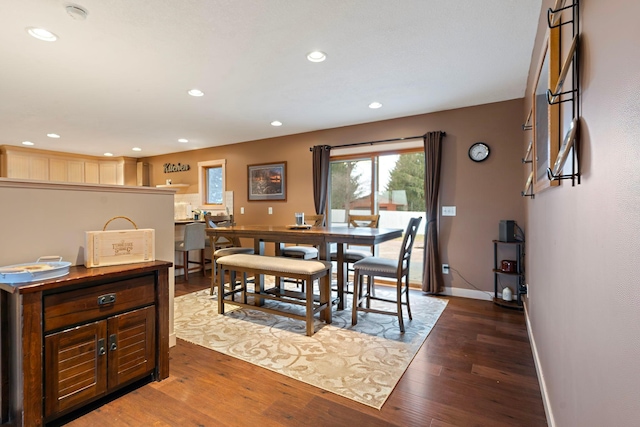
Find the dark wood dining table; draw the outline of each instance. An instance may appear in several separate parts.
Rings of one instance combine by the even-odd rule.
[[[402,236],[403,230],[392,228],[377,228],[338,226],[314,227],[306,229],[293,228],[289,226],[249,225],[237,226],[206,228],[207,236],[227,236],[253,239],[255,253],[264,255],[265,249],[265,242],[271,242],[275,244],[275,253],[278,257],[284,244],[304,244],[318,247],[320,260],[331,261],[330,244],[336,244],[337,250],[337,277],[338,309],[344,309],[344,296],[346,281],[344,255],[345,244],[366,246],[379,244]],[[263,287],[262,277],[258,286]]]

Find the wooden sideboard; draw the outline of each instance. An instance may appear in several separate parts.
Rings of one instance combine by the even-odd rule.
[[[53,279],[13,285],[0,283],[0,420],[15,426],[40,426],[138,380],[148,377],[159,381],[169,376],[169,310],[168,269],[173,264],[163,261],[149,262],[87,269],[81,266],[71,267],[68,275]]]

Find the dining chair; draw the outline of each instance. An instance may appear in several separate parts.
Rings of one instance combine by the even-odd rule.
[[[319,254],[318,249],[312,246],[297,245],[293,246],[287,246],[283,248],[281,252],[282,256],[303,259],[317,259]],[[317,215],[309,215],[305,216],[305,223],[309,223],[313,227],[318,227],[324,225],[324,214],[319,214]]]
[[[186,224],[184,230],[184,235],[183,240],[177,241],[175,243],[175,252],[182,252],[182,265],[175,264],[175,268],[183,268],[185,281],[188,282],[188,273],[191,271],[196,271],[202,269],[203,277],[205,274],[205,262],[204,258],[205,238],[205,224],[200,222],[198,223],[194,223]],[[189,251],[193,250],[198,250],[200,254],[200,261],[193,261],[189,260]],[[199,267],[190,270],[189,264],[197,264]]]
[[[394,315],[398,316],[398,321],[401,333],[405,331],[403,319],[402,305],[406,305],[409,319],[412,319],[409,301],[409,270],[411,253],[418,227],[423,217],[417,217],[410,220],[404,235],[398,260],[371,256],[354,263],[355,281],[353,295],[352,326],[357,324],[359,311],[383,314]],[[384,277],[396,279],[396,296],[395,300],[388,298],[373,295],[372,291],[375,277]],[[393,303],[397,306],[395,311],[371,308],[370,300]],[[363,277],[368,276],[366,292],[363,292]],[[406,302],[401,301],[404,293]],[[362,306],[363,301],[366,305]]]
[[[319,249],[313,246],[299,245],[295,245],[293,246],[286,246],[282,249],[281,254],[282,256],[307,260],[312,259],[319,259]],[[305,224],[311,225],[313,227],[319,227],[324,225],[324,214],[319,214],[315,215],[305,215]],[[304,281],[298,280],[289,280],[285,278],[284,281],[289,282],[294,282],[301,287],[301,291],[304,292]]]
[[[375,251],[374,244],[370,246],[347,246],[343,253],[344,262],[347,264],[345,279],[348,288],[348,280],[349,272],[354,270],[349,266],[354,264],[354,263],[367,257],[373,256]],[[352,215],[348,214],[347,221],[349,227],[359,227],[378,228],[379,224],[380,216],[379,214],[373,215]],[[337,262],[337,252],[332,251],[330,254],[331,261]]]
[[[231,215],[216,215],[207,214],[203,217],[207,228],[213,228],[217,226],[222,223],[233,223]],[[221,236],[215,239],[215,246],[218,248],[234,246],[233,242],[225,237]],[[205,239],[205,245],[206,249],[211,249],[211,241],[207,236]],[[206,252],[205,255],[209,255]]]
[[[210,295],[214,294],[217,288],[217,263],[219,259],[225,256],[237,254],[254,254],[254,249],[242,247],[238,237],[233,238],[221,236],[209,236],[210,245],[212,252],[212,273]],[[213,223],[206,222],[211,228],[224,227],[234,225],[229,221]],[[235,277],[230,277],[230,287],[235,288]],[[223,246],[217,249],[219,241],[223,241]]]

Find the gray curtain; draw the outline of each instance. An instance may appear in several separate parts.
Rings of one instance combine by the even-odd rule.
[[[325,214],[328,192],[329,169],[330,153],[331,147],[326,145],[317,145],[312,148],[313,168],[313,181],[314,199],[316,214]]]
[[[441,269],[441,260],[439,252],[438,231],[438,203],[440,182],[441,158],[443,131],[425,133],[424,140],[425,166],[425,178],[424,182],[427,220],[425,228],[424,272],[423,277],[422,290],[427,293],[436,294],[444,290],[444,282]]]

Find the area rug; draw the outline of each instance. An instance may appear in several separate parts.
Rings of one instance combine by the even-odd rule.
[[[316,318],[314,336],[305,336],[305,322],[254,310],[227,305],[226,315],[217,315],[217,296],[210,296],[207,289],[175,298],[175,310],[174,325],[176,337],[251,363],[378,409],[382,407],[447,305],[447,301],[422,295],[418,292],[410,294],[413,320],[409,321],[405,311],[405,334],[400,334],[397,317],[370,313],[360,313],[357,325],[351,326],[351,309],[334,311],[333,324],[327,325]],[[377,293],[392,292],[382,287],[376,287]],[[279,304],[268,300],[266,304]]]

